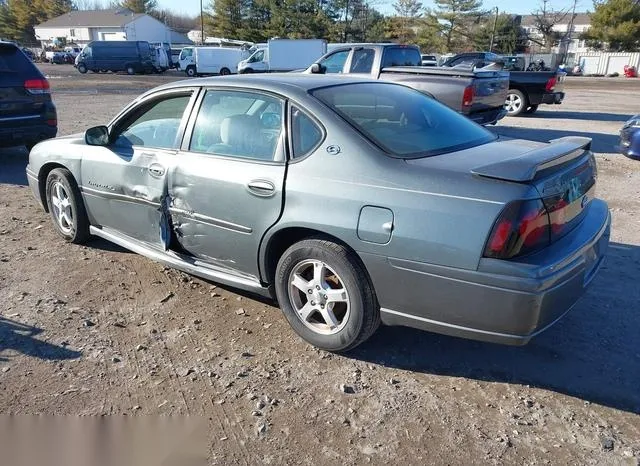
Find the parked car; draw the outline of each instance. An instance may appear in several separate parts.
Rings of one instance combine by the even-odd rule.
[[[49,83],[35,65],[15,44],[0,41],[0,147],[7,147],[25,145],[29,151],[37,143],[42,140],[55,137],[57,132],[57,118],[56,109],[51,98]]]
[[[630,158],[640,160],[640,114],[638,114],[629,119],[623,126],[620,131],[620,139],[618,149],[622,154]]]
[[[431,96],[478,123],[485,125],[494,124],[506,115],[504,105],[509,84],[509,73],[499,70],[482,70],[478,71],[470,69],[452,70],[434,67],[422,67],[419,47],[384,43],[386,44],[351,44],[335,48],[306,70],[306,73],[319,74],[335,74],[367,76],[374,79],[397,82],[416,89]]]
[[[116,72],[125,71],[131,75],[138,73],[151,73],[154,69],[152,51],[148,42],[144,41],[92,41],[85,47],[75,60],[76,67],[80,73],[85,73],[88,71],[111,71]]]
[[[298,70],[303,70],[327,52],[327,41],[320,39],[270,39],[266,47],[258,49],[250,56],[238,64],[238,73],[284,72]]]
[[[529,114],[534,113],[538,108],[540,104],[561,104],[565,96],[563,89],[564,74],[560,71],[516,71],[515,69],[525,65],[516,59],[520,57],[504,57],[488,52],[469,52],[456,55],[445,62],[444,67],[470,67],[482,68],[494,63],[503,63],[506,69],[509,69],[509,89],[505,101],[505,108],[510,116],[517,116],[524,113]]]
[[[502,139],[421,92],[399,84],[360,78],[290,74],[231,76],[176,82],[156,88],[136,99],[107,125],[91,128],[80,134],[41,143],[32,150],[26,174],[36,199],[49,211],[57,233],[68,242],[83,243],[93,234],[188,273],[276,299],[294,330],[309,343],[333,352],[350,349],[367,339],[380,324],[405,325],[463,337],[521,345],[562,317],[580,297],[602,264],[609,240],[610,217],[606,202],[595,198],[596,166],[588,138],[566,137],[547,143]]]
[[[49,61],[53,64],[73,64],[74,62],[74,58],[69,54],[65,52],[55,52]]]
[[[436,55],[428,55],[425,54],[421,55],[421,65],[424,66],[438,66],[438,59]]]

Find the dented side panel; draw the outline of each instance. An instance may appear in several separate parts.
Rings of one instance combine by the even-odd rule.
[[[168,217],[163,214],[163,200],[167,192],[167,175],[173,154],[168,151],[154,149],[136,148],[115,151],[111,148],[92,146],[87,146],[82,163],[81,185],[88,214],[92,225],[110,227],[144,242],[160,246],[167,244],[168,238],[166,234]]]
[[[259,275],[257,261],[259,245],[265,231],[279,219],[282,208],[285,164],[259,162],[187,152],[182,152],[176,155],[179,162],[172,170],[169,179],[170,214],[176,239],[186,252],[202,260],[256,279]]]

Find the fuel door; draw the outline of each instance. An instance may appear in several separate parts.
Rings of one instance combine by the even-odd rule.
[[[390,241],[393,229],[393,223],[394,219],[392,211],[386,208],[373,206],[364,206],[360,212],[358,223],[357,232],[358,238],[363,241],[380,244],[385,244]]]

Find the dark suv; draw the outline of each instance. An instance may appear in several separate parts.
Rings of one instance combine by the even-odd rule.
[[[38,69],[16,44],[0,41],[0,147],[7,147],[25,145],[29,151],[35,144],[45,139],[55,137],[57,132],[57,118],[56,109],[51,98],[49,83]]]

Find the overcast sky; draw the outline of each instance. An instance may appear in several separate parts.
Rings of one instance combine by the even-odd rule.
[[[517,14],[529,14],[533,10],[541,6],[543,1],[519,0],[484,0],[483,5],[484,9],[489,9],[498,7],[501,12],[505,12]],[[200,0],[159,0],[160,7],[169,8],[177,12],[181,12],[196,15],[200,13]],[[394,11],[392,5],[394,0],[371,0],[371,4],[385,14],[390,14]],[[548,8],[556,9],[571,8],[573,4],[573,0],[549,0],[547,4]],[[593,9],[591,0],[579,0],[577,6],[577,11],[582,12]],[[432,7],[434,3],[430,0],[425,0],[422,4],[426,7]],[[210,2],[210,0],[203,0],[205,8]]]

